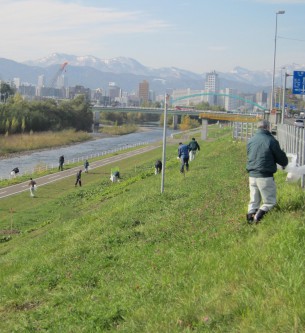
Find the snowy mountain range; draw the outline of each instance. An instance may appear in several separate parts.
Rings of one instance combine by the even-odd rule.
[[[124,57],[120,57],[109,59],[101,59],[90,55],[82,56],[55,53],[40,59],[27,61],[23,63],[19,63],[8,59],[0,58],[0,79],[8,81],[16,77],[20,77],[21,81],[36,85],[38,76],[44,74],[48,83],[63,63],[67,62],[65,75],[67,75],[69,86],[82,85],[91,89],[100,88],[106,89],[109,82],[114,82],[124,90],[129,92],[136,91],[139,83],[144,79],[148,81],[151,89],[158,93],[163,93],[167,89],[183,89],[187,88],[196,89],[204,89],[205,73],[200,74],[174,67],[154,68],[144,66],[135,59]],[[241,92],[247,92],[252,93],[263,89],[270,90],[272,79],[272,70],[253,71],[239,67],[235,67],[231,72],[221,72],[215,71],[219,74],[221,88],[229,87],[237,89]],[[292,64],[284,66],[289,74],[296,70],[305,70],[305,65]],[[279,86],[281,78],[281,70],[276,72],[275,82]]]

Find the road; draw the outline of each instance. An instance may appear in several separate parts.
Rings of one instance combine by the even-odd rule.
[[[151,145],[139,149],[127,152],[101,160],[90,163],[90,169],[95,169],[106,165],[111,164],[124,159],[138,155],[161,147],[160,145]],[[72,168],[68,170],[61,171],[57,173],[44,176],[39,178],[35,178],[35,180],[39,185],[39,187],[61,180],[68,177],[75,176],[76,172],[80,169],[79,165],[78,167]],[[22,183],[6,187],[0,189],[0,199],[20,193],[29,190],[29,181],[27,181]]]

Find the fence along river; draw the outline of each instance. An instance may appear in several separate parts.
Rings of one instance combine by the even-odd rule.
[[[0,179],[7,179],[11,177],[10,173],[14,167],[18,167],[20,171],[20,175],[25,174],[31,174],[33,170],[40,166],[45,169],[58,168],[59,156],[64,155],[65,159],[65,164],[67,164],[92,158],[93,157],[107,154],[144,144],[162,141],[163,135],[163,129],[160,127],[154,127],[142,132],[133,133],[121,136],[97,139],[69,146],[38,151],[24,155],[23,153],[19,156],[0,160]],[[168,130],[168,136],[175,131],[172,130]]]

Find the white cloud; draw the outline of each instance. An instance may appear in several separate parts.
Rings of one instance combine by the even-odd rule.
[[[161,20],[151,19],[147,13],[143,11],[127,11],[117,10],[113,8],[86,6],[76,3],[64,3],[58,0],[26,0],[12,1],[0,0],[1,11],[0,16],[1,43],[6,46],[1,54],[3,54],[10,49],[10,53],[29,54],[33,52],[33,48],[41,49],[43,54],[55,51],[79,53],[79,49],[86,53],[95,48],[94,43],[98,43],[102,44],[103,37],[120,34],[125,34],[145,33],[159,31],[169,27],[167,23]]]

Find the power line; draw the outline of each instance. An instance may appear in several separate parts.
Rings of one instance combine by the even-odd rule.
[[[305,42],[305,40],[299,39],[290,38],[279,36],[278,37],[278,38],[290,40],[301,41],[301,42]]]

